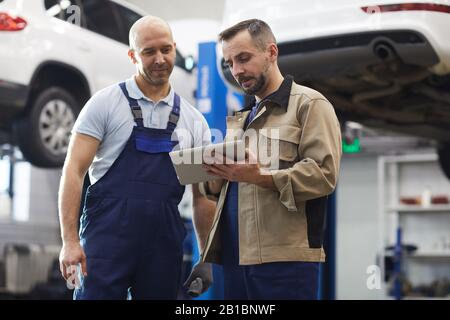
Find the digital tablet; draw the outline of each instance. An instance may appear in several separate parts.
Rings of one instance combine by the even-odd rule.
[[[170,152],[169,154],[179,180],[180,184],[186,185],[218,179],[218,177],[208,174],[202,166],[204,162],[204,158],[212,157],[214,153],[223,155],[230,159],[234,159],[236,161],[241,161],[245,160],[245,145],[243,140],[236,140],[236,141],[226,142],[218,144],[213,144],[206,146],[180,150]]]

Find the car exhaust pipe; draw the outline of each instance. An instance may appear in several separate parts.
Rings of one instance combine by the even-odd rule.
[[[395,51],[392,47],[392,46],[385,42],[377,42],[373,47],[374,54],[381,60],[386,61],[396,57],[397,55]]]

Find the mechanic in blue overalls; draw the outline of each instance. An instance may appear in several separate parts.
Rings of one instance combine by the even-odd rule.
[[[204,162],[210,174],[223,178],[200,184],[200,192],[217,201],[217,211],[202,256],[202,261],[222,264],[224,275],[224,299],[318,299],[318,287],[319,263],[324,261],[323,239],[325,223],[326,196],[335,189],[341,154],[340,126],[333,108],[326,98],[315,90],[296,84],[290,76],[283,77],[277,65],[278,50],[274,36],[269,26],[261,20],[253,19],[241,22],[223,31],[220,35],[224,59],[237,82],[247,94],[255,96],[244,109],[227,118],[227,140],[249,139],[248,164],[219,164],[220,154]]]
[[[169,78],[174,66],[176,51],[170,28],[166,22],[157,17],[147,16],[137,21],[130,30],[130,46],[129,55],[137,70],[137,74],[124,82],[107,87],[94,95],[82,110],[74,128],[61,181],[59,206],[63,244],[60,256],[60,268],[65,279],[74,283],[73,265],[81,265],[80,286],[74,291],[74,299],[175,299],[182,282],[181,276],[185,230],[178,211],[178,205],[184,193],[184,187],[179,183],[168,153],[177,145],[181,148],[199,146],[210,143],[209,129],[203,116],[185,100],[175,93],[169,82]],[[88,168],[91,184],[88,188],[78,234],[78,214],[82,182]],[[194,211],[208,213],[203,204],[207,199],[199,195],[198,188],[194,186]],[[211,278],[210,266],[201,264],[196,267],[203,270],[203,282],[209,285]]]

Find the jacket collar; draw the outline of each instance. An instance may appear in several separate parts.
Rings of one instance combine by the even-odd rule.
[[[283,81],[278,90],[272,93],[260,101],[264,102],[268,101],[279,107],[287,108],[289,102],[291,87],[292,87],[293,77],[287,74]],[[240,111],[246,111],[251,110],[256,103],[256,98],[252,95],[249,101]]]

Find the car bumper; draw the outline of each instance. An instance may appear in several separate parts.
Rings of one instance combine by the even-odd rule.
[[[350,34],[281,43],[279,47],[279,65],[284,72],[288,73],[292,70],[296,71],[296,80],[310,80],[319,79],[329,76],[334,76],[363,73],[369,66],[379,64],[390,59],[398,57],[406,64],[429,68],[439,63],[439,58],[434,49],[424,36],[415,31],[401,30],[381,31]]]
[[[429,68],[439,63],[440,59],[431,45],[423,35],[416,31],[404,30],[394,30],[390,31],[377,31],[338,35],[280,43],[278,63],[283,74],[292,74],[297,81],[322,79],[329,76],[335,77],[340,75],[357,74],[364,73],[367,67],[382,63],[384,59],[380,55],[380,48],[390,48],[395,56],[399,57],[404,63]],[[232,76],[229,69],[222,62],[222,71],[228,82],[237,85]]]

